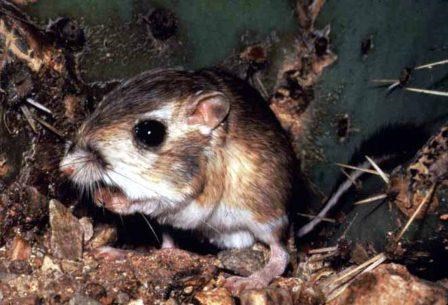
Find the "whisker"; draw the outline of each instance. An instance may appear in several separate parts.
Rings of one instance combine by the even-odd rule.
[[[94,161],[93,159],[86,159],[84,160],[79,160],[72,162],[63,164],[65,165],[69,165],[67,166],[74,165],[84,163],[86,163]]]
[[[200,221],[209,227],[214,231],[219,234],[223,233],[216,228],[210,224],[205,221],[201,219]]]
[[[149,227],[156,239],[159,245],[161,245],[161,243],[154,229],[146,217],[143,213],[139,212],[139,213],[143,218]]]
[[[140,186],[149,191],[157,193],[159,195],[163,195],[156,191],[157,190],[150,189],[144,185],[127,176],[120,173],[115,170],[111,169],[109,169],[109,170],[122,177],[127,179],[132,182]]]
[[[103,171],[103,174],[114,184],[116,184],[113,180],[111,176],[106,172],[108,171]],[[118,214],[119,217],[121,222],[122,226],[124,226],[124,219],[121,214]],[[105,188],[105,189],[108,193],[111,198],[113,196],[112,193],[109,188]],[[104,205],[102,205],[103,211],[104,214],[105,209]]]
[[[131,181],[132,182],[137,184],[145,188],[146,189],[150,190],[151,189],[149,189],[145,186],[140,183],[139,183],[128,177],[112,169],[109,169],[113,172]],[[210,224],[203,220],[199,220],[203,223],[219,234],[223,233],[221,232],[216,228]],[[109,179],[113,182],[113,180],[108,174]],[[151,191],[155,191],[153,190],[151,190]],[[114,184],[116,184],[115,182]]]

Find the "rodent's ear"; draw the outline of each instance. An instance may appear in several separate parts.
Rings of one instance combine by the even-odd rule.
[[[217,92],[210,92],[206,93],[203,93],[197,96],[193,104],[194,108],[189,117],[188,118],[188,124],[195,125],[199,125],[202,133],[207,135],[221,123],[225,119],[229,112],[230,108],[230,104],[228,100],[223,93]]]

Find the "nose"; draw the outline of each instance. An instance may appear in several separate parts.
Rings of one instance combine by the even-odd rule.
[[[101,153],[99,149],[98,149],[94,146],[92,144],[88,143],[85,148],[85,149],[91,156],[93,161],[102,168],[106,168],[108,165],[108,164],[102,153]]]
[[[66,144],[65,156],[64,157],[60,162],[59,167],[60,171],[66,176],[70,176],[74,173],[75,169],[73,165],[74,164],[70,164],[71,160],[70,162],[67,158],[73,151],[76,145],[75,146],[75,142],[69,141],[67,141]]]
[[[66,165],[62,164],[60,167],[61,172],[66,176],[70,176],[74,174],[75,169],[73,165]]]

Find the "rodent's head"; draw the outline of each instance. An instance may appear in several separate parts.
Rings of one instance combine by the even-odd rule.
[[[213,84],[203,77],[192,72],[173,70],[154,70],[142,74],[126,82],[106,96],[93,113],[83,124],[60,165],[62,171],[70,176],[73,182],[82,188],[91,189],[101,185],[117,188],[131,201],[153,201],[155,210],[157,204],[176,205],[192,198],[203,187],[205,162],[224,132],[225,121],[230,109],[229,99]],[[124,211],[121,213],[129,213],[137,211]],[[145,209],[145,213],[152,212]]]

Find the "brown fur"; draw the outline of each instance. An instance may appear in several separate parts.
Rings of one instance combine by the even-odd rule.
[[[226,286],[235,293],[244,288],[264,288],[274,277],[283,274],[288,262],[288,255],[281,241],[287,227],[287,208],[292,195],[292,188],[296,171],[293,152],[277,120],[266,103],[256,91],[246,83],[224,72],[216,70],[205,70],[194,72],[171,70],[157,70],[144,73],[130,80],[109,94],[81,128],[76,143],[61,163],[61,169],[68,173],[76,184],[90,187],[101,182],[108,187],[95,189],[95,198],[107,208],[120,214],[144,213],[154,217],[160,224],[169,224],[178,228],[199,231],[220,247],[249,247],[256,239],[269,245],[271,253],[268,263],[264,267],[247,278],[230,277],[226,281]],[[142,137],[140,128],[137,137],[134,130],[142,124],[157,124],[156,138]]]
[[[294,166],[294,157],[289,144],[272,112],[257,92],[242,81],[224,72],[213,70],[194,72],[164,70],[147,72],[131,80],[110,94],[101,104],[83,128],[82,135],[90,134],[95,139],[105,141],[121,135],[131,129],[134,123],[136,114],[151,112],[170,104],[175,105],[170,124],[185,121],[186,125],[194,102],[193,97],[200,91],[208,92],[213,91],[221,92],[230,100],[230,110],[227,118],[215,130],[212,137],[205,136],[197,131],[192,131],[180,137],[167,142],[157,151],[158,157],[150,172],[146,173],[142,170],[142,175],[147,175],[154,179],[168,179],[178,188],[183,190],[201,205],[207,206],[220,203],[250,211],[261,224],[284,217],[292,189]],[[177,169],[172,171],[173,163]]]

